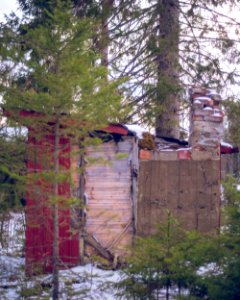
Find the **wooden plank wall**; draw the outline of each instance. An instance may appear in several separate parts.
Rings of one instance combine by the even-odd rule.
[[[131,245],[133,236],[134,226],[133,214],[134,204],[133,182],[132,177],[133,159],[136,155],[135,150],[136,142],[134,137],[123,137],[124,140],[117,143],[113,141],[108,142],[96,147],[88,147],[86,156],[91,158],[86,166],[85,181],[85,192],[87,196],[87,204],[86,231],[92,235],[101,245],[104,248],[108,250],[115,255],[124,255],[127,251],[127,247]],[[90,163],[93,158],[100,158],[99,162]],[[124,158],[118,156],[124,154]]]
[[[137,215],[137,235],[146,235],[154,233],[156,229],[156,225],[166,220],[166,214],[167,210],[172,211],[173,215],[178,218],[184,227],[189,230],[196,229],[202,232],[208,232],[215,229],[219,226],[220,218],[220,161],[209,160],[205,161],[181,160],[174,161],[140,161],[139,187],[139,191]]]

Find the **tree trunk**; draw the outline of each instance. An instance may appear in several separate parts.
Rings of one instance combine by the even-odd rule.
[[[1,248],[5,248],[4,233],[4,225],[6,217],[6,213],[3,211],[0,216],[0,242]]]
[[[80,213],[79,220],[80,224],[79,237],[80,241],[79,245],[80,249],[80,264],[83,265],[85,264],[84,257],[85,244],[86,228],[85,229],[86,221],[85,210],[83,207],[80,209]],[[85,201],[85,197],[84,193],[85,189],[85,181],[84,174],[85,170],[84,151],[83,151],[84,147],[82,146],[80,146],[80,147],[83,152],[83,153],[81,152],[80,156],[80,160],[79,164],[80,170],[79,189],[79,195],[78,195],[81,202],[80,204],[81,206],[85,206],[86,205]]]
[[[178,111],[179,113],[178,92],[179,85],[178,78],[178,54],[179,32],[179,0],[158,0],[158,40],[157,71],[157,108],[160,108],[156,120],[156,135],[161,136],[179,138],[179,118]]]
[[[101,65],[107,67],[108,67],[109,63],[108,55],[109,49],[109,27],[108,25],[109,21],[109,17],[111,16],[114,0],[103,0],[102,7],[102,14],[101,33],[100,49],[101,53]]]
[[[169,295],[170,297],[169,292],[169,285],[167,285],[166,290],[166,300],[169,300]]]
[[[52,297],[53,295],[53,300],[55,300],[59,299],[59,211],[59,207],[57,199],[58,193],[58,185],[59,163],[59,139],[60,141],[59,132],[59,120],[57,119],[54,130],[54,175],[53,190],[53,194],[55,203],[53,205],[53,292]]]

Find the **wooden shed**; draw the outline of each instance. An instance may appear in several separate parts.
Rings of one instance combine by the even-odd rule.
[[[59,162],[61,169],[71,172],[74,185],[70,185],[70,181],[65,181],[60,184],[58,193],[63,199],[74,196],[79,199],[79,203],[72,207],[62,207],[59,211],[59,249],[61,268],[70,267],[87,261],[87,257],[98,255],[117,264],[118,259],[126,256],[135,235],[147,235],[155,232],[156,225],[164,221],[166,210],[171,210],[176,217],[180,219],[187,229],[195,229],[206,232],[216,229],[220,224],[220,153],[222,149],[220,145],[220,139],[213,138],[214,144],[204,148],[199,146],[201,131],[191,147],[187,145],[173,150],[155,148],[150,151],[139,151],[138,139],[135,133],[126,126],[119,124],[111,124],[105,128],[93,133],[102,138],[102,143],[98,145],[85,147],[81,149],[71,136],[60,136]],[[52,271],[53,263],[53,228],[52,209],[47,198],[52,188],[46,180],[39,180],[33,175],[49,170],[53,157],[54,134],[50,132],[37,132],[29,128],[28,141],[28,159],[27,166],[29,175],[37,180],[32,184],[28,184],[26,195],[26,260],[27,272],[31,274],[37,269],[46,272]],[[36,117],[34,113],[23,113],[23,117]],[[216,127],[215,123],[211,124],[211,129]],[[205,118],[203,122],[212,122]],[[218,125],[222,121],[217,119]],[[154,144],[156,140],[152,137]]]
[[[100,131],[102,136],[107,136],[107,140],[98,146],[90,146],[85,149],[83,158],[79,152],[79,144],[74,144],[72,137],[60,136],[59,163],[62,170],[71,171],[74,183],[72,188],[69,181],[59,184],[59,194],[63,199],[74,196],[79,198],[79,204],[73,207],[65,206],[59,206],[59,244],[60,268],[67,268],[84,262],[84,257],[94,254],[99,255],[113,262],[116,258],[126,255],[127,249],[131,244],[135,227],[134,223],[136,212],[137,190],[138,149],[136,136],[123,125],[112,124]],[[53,160],[54,135],[51,133],[37,132],[29,128],[28,135],[28,157],[27,168],[30,180],[27,186],[26,199],[26,270],[29,275],[38,272],[51,272],[53,267],[53,227],[52,208],[49,198],[53,185],[44,179],[38,179],[37,174],[49,170]],[[79,171],[84,158],[84,171],[82,175]],[[84,198],[85,206],[81,205]],[[30,113],[27,117],[34,117]]]
[[[117,258],[126,256],[129,246],[131,246],[133,237],[135,230],[137,191],[138,151],[137,137],[124,126],[120,125],[110,125],[102,131],[108,134],[108,140],[97,146],[90,146],[86,148],[84,156],[85,164],[82,179],[80,174],[74,176],[75,186],[83,183],[84,189],[84,199],[85,203],[84,216],[84,223],[80,229],[81,259],[83,260],[85,256],[90,256],[93,254],[100,255],[109,260],[116,260]],[[79,166],[80,156],[75,156],[72,162],[72,166]],[[75,148],[77,151],[77,144]]]

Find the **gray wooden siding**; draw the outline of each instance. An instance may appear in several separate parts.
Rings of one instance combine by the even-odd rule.
[[[88,162],[86,166],[85,179],[85,192],[87,196],[87,206],[86,231],[94,236],[95,239],[105,248],[117,255],[123,255],[130,244],[131,246],[133,235],[133,202],[132,175],[133,155],[135,140],[133,137],[124,137],[123,141],[116,143],[113,141],[96,146],[87,148],[87,158]],[[97,163],[92,161],[96,158],[101,158]],[[118,156],[123,154],[127,156],[123,158]]]

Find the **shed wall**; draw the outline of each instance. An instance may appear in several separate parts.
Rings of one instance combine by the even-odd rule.
[[[86,166],[85,177],[85,192],[87,199],[86,231],[90,234],[100,243],[102,247],[108,250],[115,255],[123,255],[127,252],[127,248],[132,242],[134,227],[134,195],[133,182],[134,156],[137,157],[136,153],[137,149],[134,137],[122,137],[123,140],[117,143],[113,141],[108,142],[96,147],[88,147],[87,152],[88,162]]]
[[[171,211],[175,217],[179,219],[183,226],[187,229],[191,230],[195,229],[205,233],[216,229],[219,225],[220,214],[219,210],[220,206],[220,162],[212,160],[202,161],[185,160],[167,161],[155,161],[141,161],[140,165],[139,184],[138,213],[137,235],[146,235],[154,233],[156,229],[156,225],[165,221],[167,210]]]
[[[54,135],[38,135],[38,139],[36,139],[36,133],[29,130],[28,143],[28,160],[27,164],[28,176],[26,199],[26,270],[28,275],[43,272],[52,272],[53,268],[53,208],[50,200],[53,194],[51,179],[45,179],[44,173],[50,170],[53,163],[54,139]],[[59,267],[62,269],[77,265],[79,261],[78,234],[72,231],[70,210],[68,206],[59,204]],[[59,148],[59,163],[61,171],[68,171],[70,167],[70,140],[61,136]],[[66,199],[70,196],[70,186],[67,181],[59,183],[58,190],[59,195]]]

